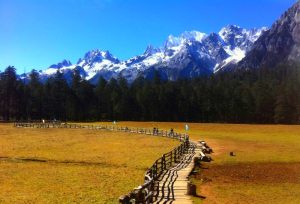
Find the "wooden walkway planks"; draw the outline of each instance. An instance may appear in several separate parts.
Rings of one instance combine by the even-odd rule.
[[[194,167],[194,158],[197,156],[199,156],[200,150],[200,149],[196,147],[194,151],[195,153],[191,161],[185,168],[178,171],[178,178],[175,182],[174,184],[174,188],[175,200],[171,203],[176,204],[192,204],[193,202],[190,195],[187,195],[188,188],[187,186],[189,181],[188,178],[189,175],[192,171]]]
[[[193,202],[191,196],[187,195],[188,186],[188,177],[194,167],[194,158],[200,154],[200,148],[194,143],[190,143],[192,144],[188,151],[178,164],[171,168],[167,171],[159,182],[159,196],[155,203],[161,203],[165,204],[169,203],[186,204],[192,204]]]

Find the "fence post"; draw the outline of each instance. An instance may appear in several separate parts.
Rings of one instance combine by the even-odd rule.
[[[170,158],[171,156],[170,161],[170,166],[172,166],[173,160],[173,152],[172,150],[171,154]]]
[[[162,158],[163,160],[162,161],[162,165],[163,169],[161,170],[165,170],[166,169],[166,165],[165,154],[164,154]]]
[[[157,160],[154,165],[154,169],[153,178],[155,181],[157,178]]]
[[[133,192],[133,196],[135,199],[135,203],[139,204],[141,203],[145,203],[145,195],[143,191],[142,189],[141,191],[141,186],[140,186]]]
[[[124,195],[124,196],[119,197],[119,203],[122,204],[130,204],[130,197],[128,195]]]
[[[174,163],[177,163],[177,156],[178,148],[176,148],[174,152]]]

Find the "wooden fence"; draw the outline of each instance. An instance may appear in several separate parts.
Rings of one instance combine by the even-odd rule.
[[[146,171],[144,184],[136,188],[130,193],[119,198],[119,202],[124,204],[131,203],[152,203],[157,200],[160,192],[159,189],[159,180],[163,174],[165,172],[173,166],[173,164],[177,163],[181,158],[189,149],[189,141],[187,137],[180,145],[171,151],[167,153],[162,155],[162,157],[155,161],[153,165]]]
[[[74,124],[53,122],[53,123],[45,122],[47,123],[17,122],[14,123],[14,127],[23,128],[65,128],[80,129],[84,128],[87,129],[104,130],[126,132],[149,135],[166,137],[177,140],[181,141],[181,144],[168,153],[162,155],[162,157],[156,160],[154,163],[146,172],[143,184],[136,188],[128,194],[124,195],[119,198],[119,202],[123,204],[138,203],[152,203],[156,200],[159,195],[159,189],[158,182],[162,175],[166,171],[179,161],[184,154],[188,151],[190,146],[189,139],[188,135],[184,134],[177,133],[173,131],[161,130],[157,129],[137,128],[121,127],[114,125],[115,126],[99,125],[88,125]]]

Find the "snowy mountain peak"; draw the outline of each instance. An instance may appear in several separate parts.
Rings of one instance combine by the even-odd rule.
[[[155,48],[151,45],[148,45],[143,55],[148,56],[152,55],[160,51],[159,49]]]
[[[250,29],[248,30],[235,25],[228,25],[220,30],[219,35],[224,41],[225,43],[229,45],[232,50],[236,48],[237,47],[242,49],[243,50],[248,51],[252,45],[260,36],[263,32],[264,31],[268,30],[264,27],[260,29]]]
[[[108,51],[102,51],[98,49],[94,50],[92,50],[88,52],[85,54],[83,59],[79,59],[78,63],[76,64],[81,64],[79,65],[84,66],[86,64],[100,63],[104,60],[106,60],[110,61],[114,63],[118,63],[120,61],[115,57]]]
[[[254,43],[263,33],[264,32],[268,30],[268,28],[267,27],[263,27],[259,29],[255,28],[248,31],[249,39],[250,41]]]
[[[172,35],[170,35],[165,43],[165,46],[163,47],[167,48],[174,47],[178,46],[183,43],[185,39],[179,38],[181,37],[176,37]]]
[[[265,27],[263,27],[259,29],[255,28],[247,30],[236,25],[228,25],[220,30],[218,34],[224,41],[229,41],[227,40],[233,37],[238,38],[248,37],[247,38],[247,39],[253,42],[257,40],[258,38],[264,31],[269,30]]]
[[[73,64],[68,60],[63,60],[63,61],[56,64],[51,65],[49,68],[52,68],[59,69],[63,67],[71,66]]]
[[[281,16],[271,27],[269,31],[263,32],[259,38],[255,42],[245,58],[239,63],[237,67],[241,69],[247,69],[263,67],[275,67],[280,64],[288,63],[299,63],[300,61],[300,1],[297,1],[294,5],[281,15]]]
[[[238,26],[234,25],[228,25],[220,30],[219,35],[225,42],[232,44],[235,39],[240,39],[244,40],[246,31],[246,29],[244,29]]]
[[[180,36],[176,37],[172,35],[170,35],[165,43],[165,48],[169,48],[176,47],[183,44],[190,42],[196,42],[194,41],[201,42],[207,36],[206,34],[198,31],[187,31],[183,33]]]
[[[202,41],[207,35],[207,34],[197,31],[192,31],[188,32],[184,32],[181,36],[183,38],[187,39],[191,41],[195,41],[202,42]]]
[[[236,25],[228,25],[224,27],[219,31],[219,34],[222,38],[229,34],[236,33],[241,33],[242,30],[244,30],[240,27]]]

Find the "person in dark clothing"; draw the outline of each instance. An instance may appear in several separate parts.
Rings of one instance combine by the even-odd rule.
[[[169,134],[169,136],[174,136],[174,131],[172,127]]]

